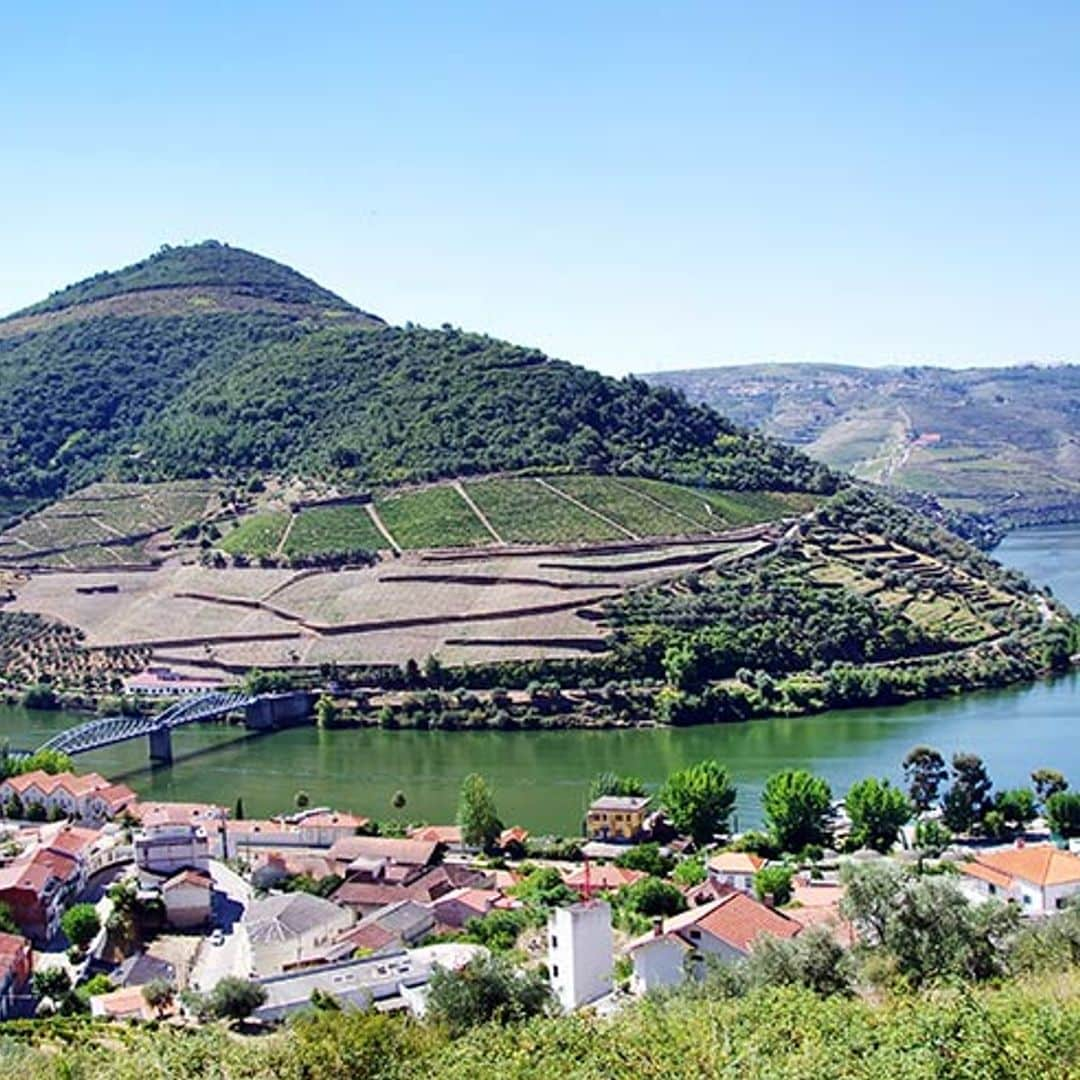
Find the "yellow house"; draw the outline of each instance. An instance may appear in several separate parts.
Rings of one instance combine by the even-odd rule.
[[[650,800],[649,796],[603,796],[592,803],[588,809],[586,821],[586,834],[591,840],[619,840],[630,841],[638,839],[642,834]]]

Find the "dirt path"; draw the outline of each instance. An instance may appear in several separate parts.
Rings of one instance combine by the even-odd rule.
[[[373,523],[380,533],[386,540],[394,552],[400,555],[402,550],[379,516],[377,511],[373,502],[365,503],[365,508]]]
[[[643,539],[613,519],[590,507],[586,504],[556,487],[539,477],[534,477],[535,482],[550,492],[569,502],[585,512],[601,520],[633,540]]]
[[[284,553],[285,546],[288,540],[298,516],[296,513],[290,514],[288,523],[281,536],[274,552],[274,557],[281,557]]]
[[[453,484],[454,489],[466,503],[481,523],[498,544],[505,544],[504,540],[496,530],[486,516],[468,493],[461,481],[455,480]]]
[[[663,502],[644,491],[630,486],[615,478],[615,483],[628,492],[644,499],[658,508],[685,521],[699,529],[703,529],[710,534],[716,532],[711,527],[691,517],[685,513]],[[704,510],[708,513],[712,513],[712,509],[703,499],[702,504]]]

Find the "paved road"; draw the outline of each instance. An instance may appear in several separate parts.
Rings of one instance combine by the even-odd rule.
[[[190,983],[195,989],[205,992],[213,989],[217,982],[229,975],[248,976],[250,963],[243,933],[238,925],[251,899],[251,887],[244,879],[220,862],[210,861],[210,873],[216,887],[214,925],[225,931],[222,945],[212,945],[208,937],[203,940],[192,968]]]

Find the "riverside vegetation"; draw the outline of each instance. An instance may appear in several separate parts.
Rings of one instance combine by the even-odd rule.
[[[576,584],[530,577],[546,599],[580,596],[582,605],[536,646],[537,657],[467,666],[386,664],[362,667],[353,658],[365,643],[332,626],[335,660],[304,666],[297,655],[288,679],[357,687],[360,706],[337,715],[388,725],[501,728],[654,722],[677,725],[900,701],[1022,681],[1062,669],[1077,646],[1077,630],[1066,610],[943,529],[774,441],[742,430],[710,409],[635,379],[614,380],[478,334],[387,325],[278,263],[213,242],[160,252],[142,263],[71,287],[0,323],[0,495],[18,522],[0,535],[0,596],[14,601],[35,572],[140,563],[132,573],[200,557],[224,576],[209,602],[235,603],[249,588],[236,577],[250,563],[329,569],[372,564],[385,537],[359,505],[275,506],[265,499],[289,477],[368,499],[400,549],[551,542],[584,551],[592,544],[652,542],[653,532],[711,537],[750,521],[766,530],[632,588],[619,586],[615,562]],[[44,683],[58,694],[107,696],[155,654],[136,633],[89,647],[107,603],[94,601],[77,627],[0,606],[0,664],[12,689]],[[367,710],[370,689],[405,687],[418,693]],[[184,642],[206,661],[198,625],[185,628]],[[305,616],[282,607],[266,616],[293,627]],[[482,606],[469,601],[446,615],[451,627]],[[577,658],[549,659],[551,641]],[[33,516],[26,506],[66,496]],[[441,478],[463,478],[464,483],[422,486]],[[493,692],[529,690],[525,701]],[[582,621],[603,630],[583,639]],[[656,565],[682,557],[663,549]]]
[[[919,829],[919,861],[906,868],[889,860],[843,867],[843,914],[859,932],[856,946],[845,951],[824,928],[810,928],[792,940],[766,939],[734,966],[703,966],[684,988],[630,1003],[609,1020],[586,1013],[557,1016],[543,971],[516,950],[521,931],[573,896],[550,867],[527,867],[516,891],[525,908],[472,921],[463,936],[492,950],[457,973],[439,973],[432,981],[426,1020],[347,1007],[322,994],[282,1029],[239,1039],[235,1028],[259,1001],[258,988],[237,979],[206,1004],[202,1026],[101,1024],[76,1015],[0,1025],[0,1064],[7,1074],[37,1078],[260,1078],[405,1080],[436,1075],[520,1078],[581,1077],[743,1076],[797,1080],[812,1074],[828,1078],[1071,1077],[1080,1056],[1080,909],[1072,905],[1051,920],[1023,923],[1016,908],[996,901],[972,907],[951,881],[950,864],[938,859],[950,835]],[[906,792],[871,779],[853,785],[847,796],[854,846],[877,830],[881,851],[893,846],[896,826],[928,806],[979,805],[979,819],[965,817],[965,830],[986,831],[995,806],[1059,802],[1069,789],[1064,777],[1050,769],[1036,769],[1027,801],[1013,791],[991,798],[992,784],[978,757],[958,754],[950,766],[932,748],[918,747],[905,759]],[[764,843],[781,862],[759,873],[758,885],[782,903],[786,866],[819,859],[812,845],[831,838],[830,793],[824,781],[796,770],[775,775],[766,787],[767,834],[743,837],[740,847],[761,851]],[[709,834],[726,826],[734,793],[724,768],[704,761],[672,775],[658,797],[671,814]],[[683,894],[657,877],[642,879],[613,897],[617,921],[635,932],[638,918],[680,910]],[[497,810],[483,780],[471,776],[463,786],[460,822],[479,844],[498,831]],[[690,858],[672,868],[652,845],[628,849],[620,863],[687,884],[700,879],[700,860]],[[598,776],[589,793],[641,791],[634,777]],[[168,989],[151,985],[144,996],[159,1001]]]

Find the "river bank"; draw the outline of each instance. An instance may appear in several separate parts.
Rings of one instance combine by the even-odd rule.
[[[233,802],[241,796],[248,814],[266,814],[290,808],[295,790],[305,789],[313,801],[381,818],[395,815],[390,802],[396,790],[406,793],[405,817],[443,822],[452,819],[461,779],[473,770],[485,774],[494,786],[503,818],[538,832],[569,832],[578,828],[588,779],[604,769],[640,775],[649,784],[659,784],[673,769],[710,755],[726,763],[739,786],[738,813],[742,828],[757,822],[760,786],[772,771],[799,764],[824,774],[838,791],[855,779],[872,774],[899,778],[902,755],[919,742],[935,745],[945,752],[974,749],[985,757],[998,786],[1021,784],[1035,766],[1053,765],[1080,782],[1080,672],[1054,680],[886,708],[828,711],[815,716],[687,728],[498,732],[387,731],[376,728],[329,730],[302,728],[259,737],[228,726],[196,725],[176,734],[177,759],[171,767],[150,769],[142,740],[80,757],[80,767],[124,780],[147,798]],[[1074,610],[1080,608],[1080,526],[1021,531],[1008,535],[994,556],[1053,588],[1056,595]],[[35,746],[72,723],[64,714],[0,707],[0,729],[13,745]]]

